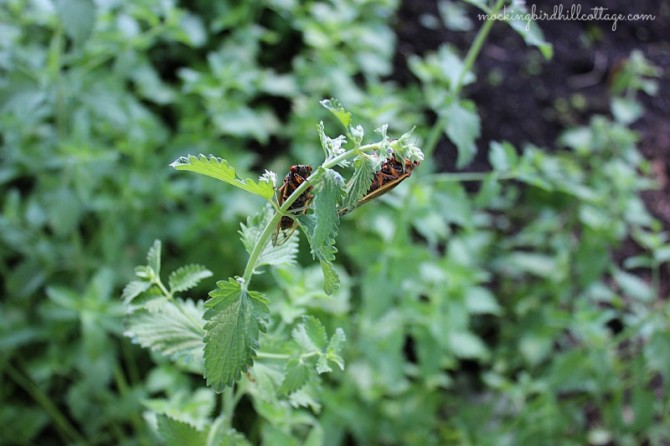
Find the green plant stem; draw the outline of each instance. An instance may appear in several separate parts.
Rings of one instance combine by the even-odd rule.
[[[459,95],[463,87],[463,82],[467,73],[471,71],[475,61],[481,50],[495,21],[496,20],[486,20],[478,32],[473,43],[469,49],[464,61],[463,68],[459,75],[456,84],[452,86],[452,91],[454,98]],[[423,151],[426,158],[430,158],[441,136],[449,118],[448,116],[441,116],[433,126],[423,147]],[[494,15],[498,13],[503,6],[505,0],[498,0],[489,14]]]
[[[223,422],[226,429],[230,429],[232,426],[232,422],[233,414],[236,404],[235,397],[235,393],[234,389],[235,385],[234,384],[225,388],[222,395],[222,402]]]
[[[20,371],[8,363],[5,370],[12,380],[22,388],[38,403],[51,418],[54,422],[57,431],[66,445],[75,443],[82,444],[87,444],[86,440],[52,402],[50,398],[36,385]]]
[[[290,359],[290,355],[286,354],[275,353],[263,352],[259,351],[258,353],[257,351],[257,358],[262,359]]]
[[[439,173],[430,175],[427,179],[428,181],[437,183],[446,182],[459,182],[482,181],[493,175],[496,180],[508,180],[517,178],[517,175],[513,172],[500,173],[492,172],[464,172],[462,173]]]

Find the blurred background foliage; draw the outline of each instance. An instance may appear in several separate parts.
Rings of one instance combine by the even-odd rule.
[[[237,233],[240,221],[257,211],[261,203],[215,181],[172,171],[167,165],[182,154],[203,152],[225,158],[246,176],[256,177],[266,168],[283,174],[291,163],[319,163],[322,155],[314,125],[322,118],[333,135],[337,130],[318,100],[335,95],[369,131],[388,122],[393,136],[415,125],[418,140],[430,144],[435,116],[447,121],[444,138],[454,143],[434,159],[472,159],[480,126],[476,104],[466,101],[455,111],[444,97],[463,62],[447,41],[434,52],[405,55],[412,79],[395,75],[398,58],[395,26],[403,21],[397,0],[214,2],[83,0],[5,0],[0,6],[0,267],[2,288],[0,338],[0,441],[4,444],[155,444],[156,412],[197,424],[217,409],[217,401],[198,376],[184,374],[173,364],[143,351],[125,339],[120,290],[155,238],[163,241],[167,271],[186,263],[205,264],[219,279],[241,273],[246,259]],[[258,279],[270,297],[274,327],[293,324],[301,314],[316,314],[330,332],[344,328],[346,369],[316,382],[318,399],[293,407],[253,380],[234,414],[234,427],[253,444],[526,444],[661,445],[670,443],[670,327],[667,278],[670,253],[664,223],[648,212],[639,192],[658,186],[651,178],[652,166],[637,150],[638,135],[630,126],[645,112],[637,94],[658,94],[654,78],[662,74],[638,51],[616,70],[605,110],[567,128],[550,148],[479,140],[480,154],[492,173],[444,173],[445,166],[428,158],[405,185],[344,219],[338,245],[343,288],[331,298],[322,294],[319,269],[303,251],[302,266],[278,268]],[[460,32],[480,26],[464,4],[442,1],[437,14],[421,16],[426,28],[441,26]],[[212,279],[191,293],[203,299],[215,283]],[[261,347],[287,341],[272,333],[262,338]],[[253,369],[262,377],[262,361]]]

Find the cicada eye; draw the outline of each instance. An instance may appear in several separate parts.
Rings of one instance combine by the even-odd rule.
[[[290,172],[295,174],[296,173],[298,172],[298,166],[296,165],[292,165],[290,168]]]

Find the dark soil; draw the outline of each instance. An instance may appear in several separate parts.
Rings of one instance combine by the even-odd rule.
[[[661,189],[643,193],[643,198],[652,214],[661,221],[666,229],[670,228],[670,58],[670,0],[551,1],[527,1],[528,8],[535,2],[537,10],[552,11],[554,5],[561,5],[568,10],[572,4],[579,4],[585,13],[596,7],[608,8],[606,13],[623,13],[652,14],[656,16],[652,21],[618,21],[616,32],[612,30],[612,22],[547,21],[538,23],[547,41],[554,45],[554,57],[546,62],[537,50],[526,46],[521,37],[508,26],[496,22],[475,66],[479,81],[466,88],[464,94],[476,102],[482,121],[482,129],[478,155],[470,169],[481,172],[489,169],[486,159],[486,146],[490,140],[508,140],[518,148],[527,143],[553,150],[558,136],[563,130],[576,125],[585,125],[594,114],[608,114],[610,97],[609,84],[613,71],[636,49],[663,71],[657,96],[640,96],[646,113],[634,126],[640,136],[639,149],[650,161]],[[429,29],[421,25],[421,17],[427,15],[439,17],[436,0],[405,0],[398,13],[397,33],[399,42],[396,57],[396,79],[403,84],[413,77],[406,64],[407,56],[435,50],[443,43],[451,44],[464,52],[468,49],[481,22],[477,20],[474,8],[470,16],[475,27],[469,32],[454,32],[442,27]],[[438,145],[435,155],[439,170],[450,171],[455,167],[455,147],[444,138]],[[639,249],[630,241],[622,248],[621,259],[633,254]],[[664,292],[670,292],[670,282],[665,275]],[[488,80],[495,77],[499,83],[495,85]]]

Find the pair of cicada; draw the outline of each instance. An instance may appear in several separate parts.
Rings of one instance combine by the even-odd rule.
[[[387,192],[395,187],[401,182],[410,176],[412,172],[419,162],[411,162],[407,159],[402,162],[397,160],[393,154],[383,162],[379,171],[375,174],[368,190],[364,196],[358,201],[357,207]],[[279,246],[288,240],[298,226],[295,216],[306,214],[313,199],[313,186],[310,186],[292,203],[288,210],[289,215],[282,215],[273,236],[273,245]],[[277,192],[277,200],[280,207],[287,200],[300,185],[308,179],[312,172],[312,167],[308,165],[292,165],[282,185]],[[339,210],[339,216],[347,213],[350,209],[344,208]]]

